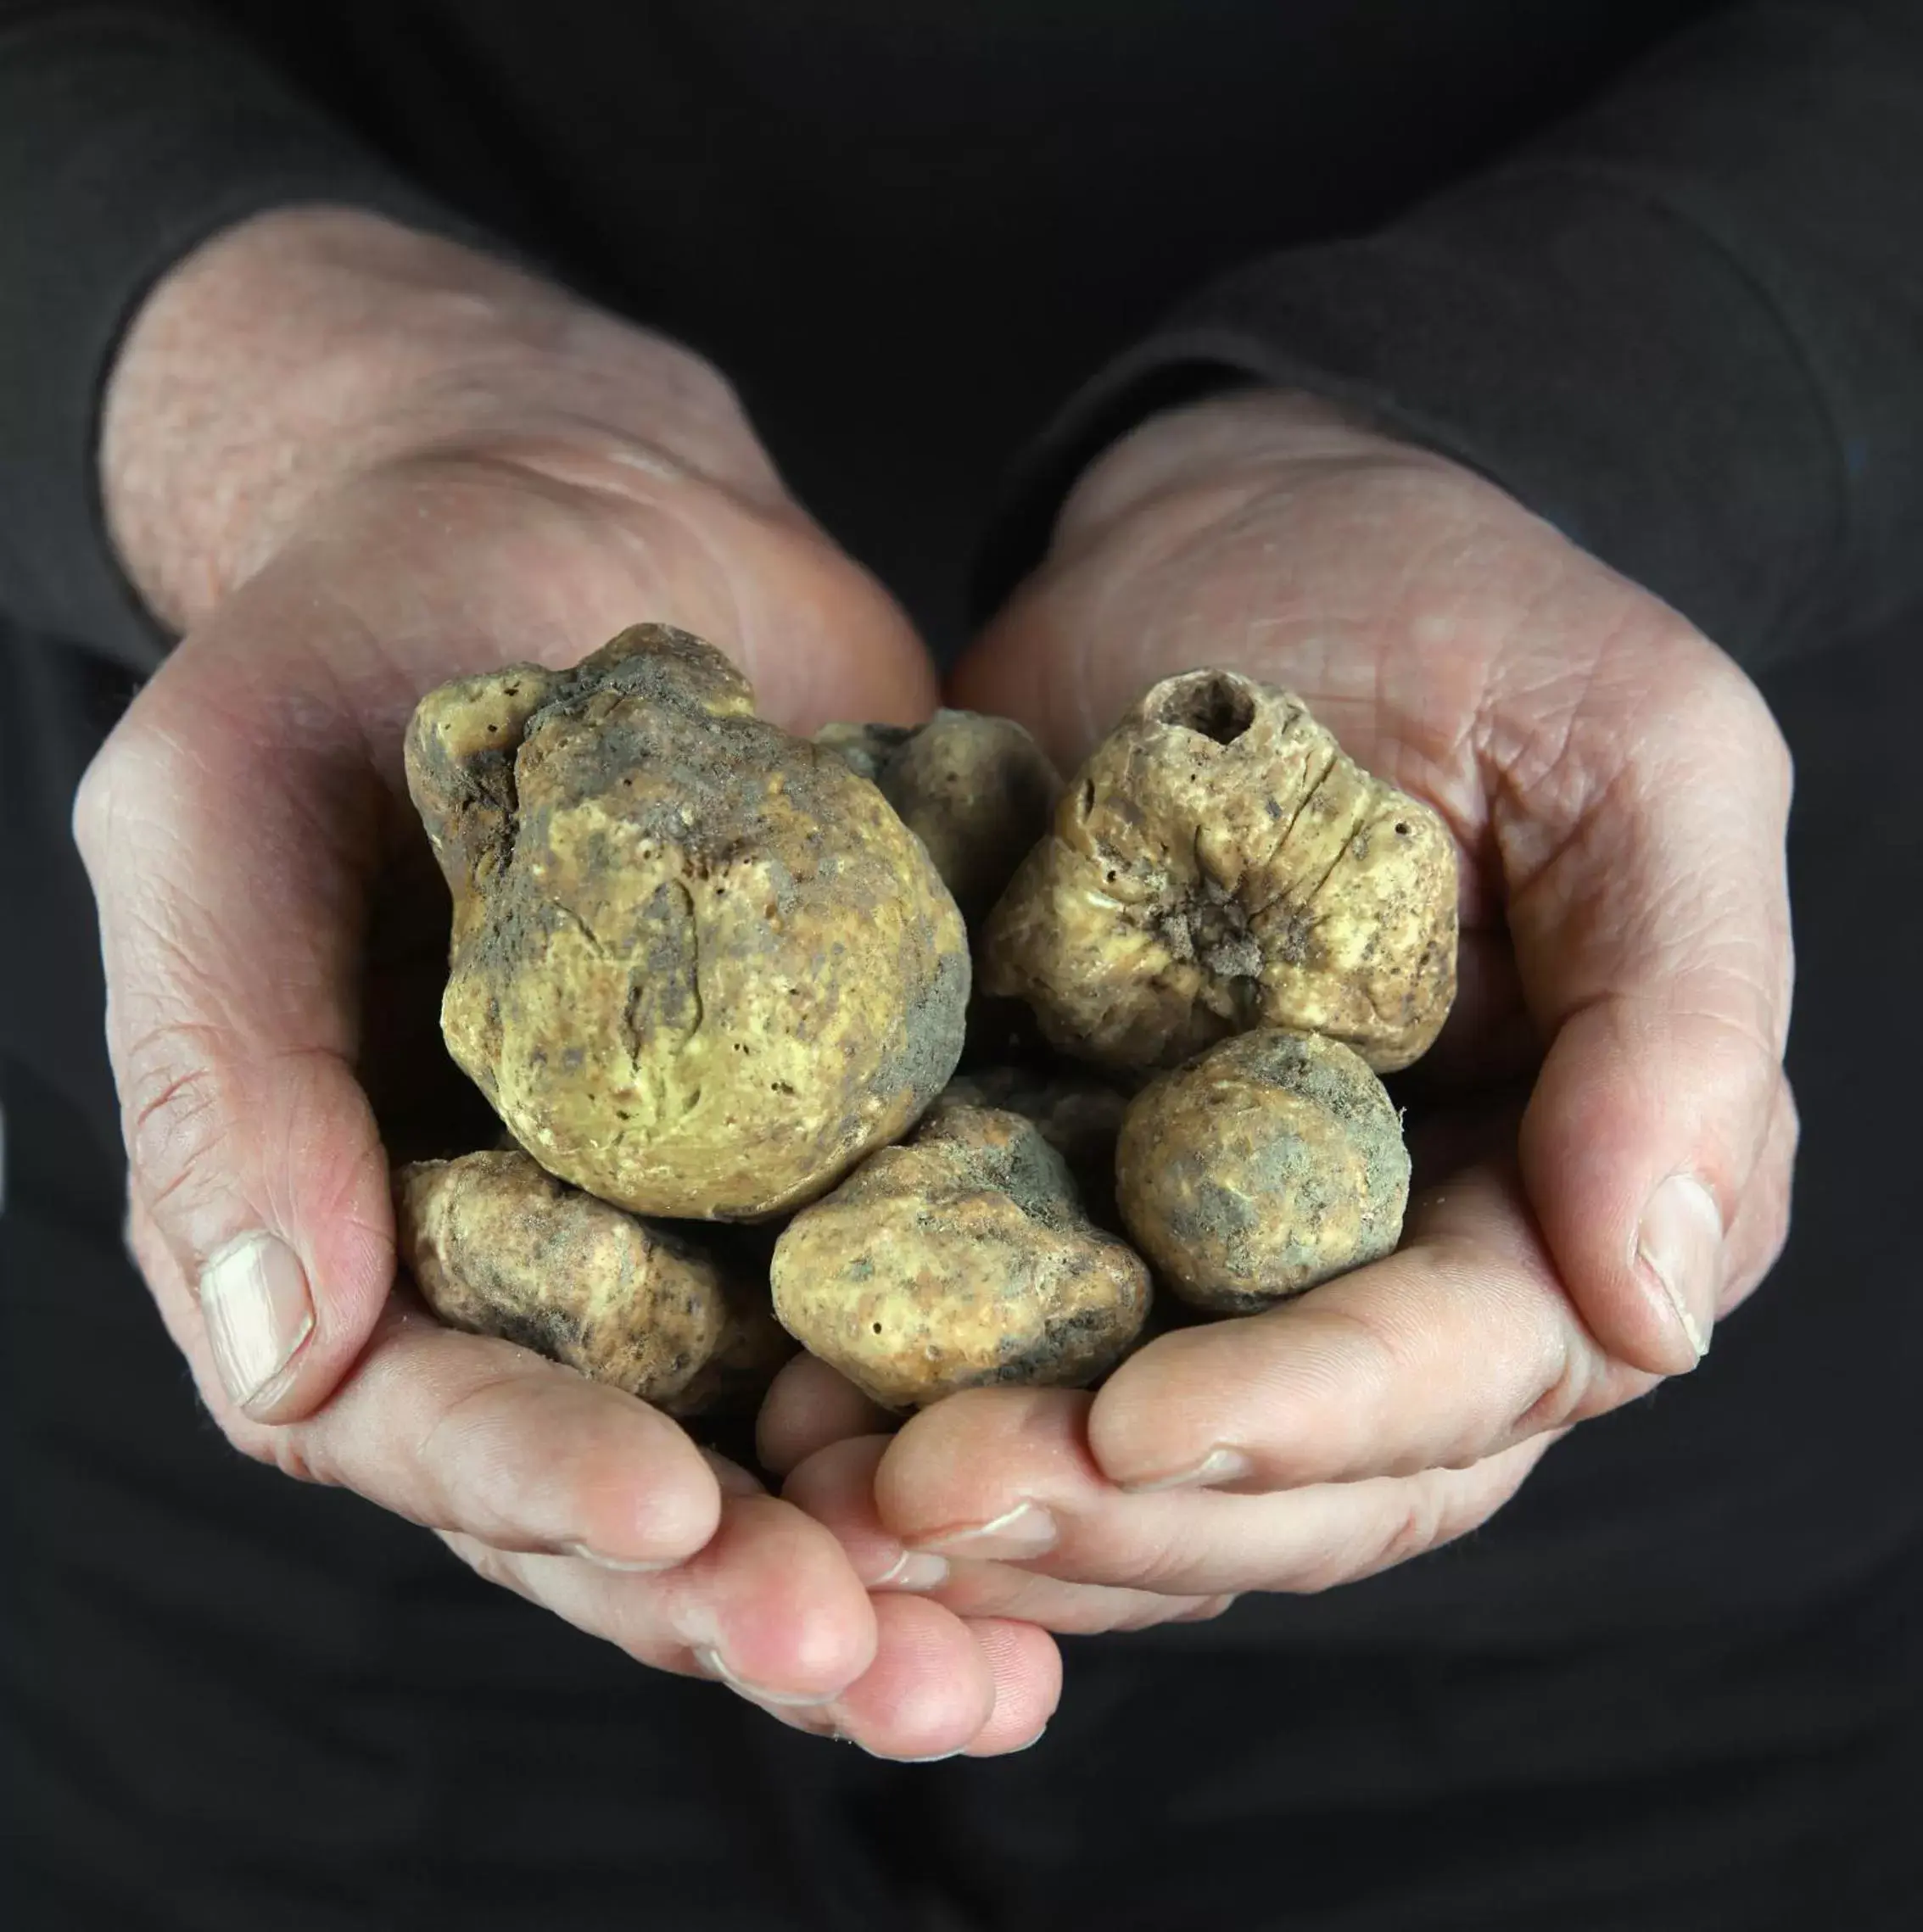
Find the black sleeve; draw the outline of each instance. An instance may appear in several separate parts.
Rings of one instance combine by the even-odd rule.
[[[98,404],[117,340],[144,293],[168,267],[223,226],[275,205],[322,202],[355,204],[458,239],[478,238],[462,220],[409,183],[293,92],[277,74],[186,8],[0,3],[0,611],[33,631],[81,640],[138,669],[152,665],[165,641],[120,569],[104,530],[97,470]]]
[[[1668,45],[1607,95],[1547,137],[1372,235],[1261,259],[1202,291],[1078,395],[1031,454],[984,560],[978,590],[990,606],[1039,557],[1058,504],[1082,466],[1107,443],[1160,407],[1242,380],[1294,386],[1346,403],[1490,476],[1603,560],[1661,595],[1748,664],[1859,628],[1923,597],[1923,0],[1810,0],[1729,8]]]

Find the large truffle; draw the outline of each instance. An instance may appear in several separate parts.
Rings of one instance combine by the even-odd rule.
[[[1259,1028],[1216,1045],[1188,1064],[1152,1082],[1128,1106],[1117,1149],[1117,1193],[1125,1226],[1165,1286],[1190,1304],[1217,1312],[1249,1313],[1392,1252],[1399,1239],[1411,1173],[1397,1112],[1376,1076],[1358,1055],[1333,1040],[1283,1030]]]
[[[669,1406],[686,1394],[723,1346],[730,1328],[727,1285],[714,1261],[679,1237],[556,1181],[523,1153],[490,1151],[403,1167],[395,1176],[396,1220],[401,1257],[429,1306],[450,1326],[512,1341],[648,1400]]]
[[[1436,812],[1357,768],[1296,697],[1229,671],[1197,671],[1154,684],[1094,752],[1063,794],[1051,835],[1032,851],[989,918],[981,947],[982,992],[1025,1002],[1055,1047],[1119,1072],[1177,1065],[1214,1041],[1256,1025],[1293,1026],[1344,1041],[1380,1071],[1406,1066],[1427,1049],[1445,1020],[1455,989],[1456,880],[1453,843]]]
[[[877,787],[925,846],[971,929],[994,904],[1024,855],[1044,833],[1060,786],[1059,775],[1026,729],[1013,720],[959,710],[941,710],[920,728],[836,723],[818,731],[815,740]]]
[[[750,686],[718,652],[684,632],[646,624],[625,632],[569,673],[525,665],[442,686],[418,706],[406,742],[409,785],[454,894],[451,968],[441,1014],[447,1045],[524,1147],[553,1174],[636,1212],[684,1218],[757,1219],[813,1198],[911,1125],[952,1071],[959,1053],[970,983],[966,935],[955,905],[919,840],[842,761],[753,717]]]
[[[1085,1217],[1065,1165],[1031,1121],[999,1109],[944,1107],[906,1143],[877,1152],[830,1196],[798,1214],[777,1242],[772,1273],[775,1314],[793,1336],[884,1406],[899,1409],[925,1404],[960,1388],[995,1383],[1085,1385],[1120,1360],[1140,1329],[1150,1301],[1148,1271],[1138,1256]]]

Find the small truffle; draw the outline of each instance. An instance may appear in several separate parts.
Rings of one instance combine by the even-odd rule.
[[[1359,1056],[1337,1041],[1283,1029],[1257,1029],[1223,1041],[1146,1087],[1128,1106],[1117,1149],[1118,1199],[1125,1226],[1171,1293],[1195,1306],[1217,1312],[1250,1313],[1392,1252],[1399,1240],[1411,1174],[1397,1112],[1376,1076]]]
[[[1457,883],[1452,840],[1435,812],[1358,768],[1296,697],[1227,670],[1171,677],[1151,688],[1092,755],[1063,795],[1050,835],[1031,852],[988,919],[980,946],[981,994],[1024,1001],[1055,1048],[1121,1074],[1178,1064],[1216,1040],[1258,1025],[1296,1027],[1344,1041],[1380,1071],[1406,1066],[1432,1043],[1454,998]]]
[[[430,1308],[450,1326],[510,1340],[649,1401],[668,1406],[687,1393],[723,1344],[730,1321],[722,1274],[714,1263],[679,1237],[555,1180],[523,1153],[491,1151],[404,1166],[394,1178],[400,1255]]]
[[[832,1194],[797,1215],[777,1242],[772,1273],[775,1314],[792,1335],[886,1408],[916,1407],[966,1387],[1007,1383],[1082,1386],[1119,1360],[1140,1329],[1150,1301],[1148,1272],[1138,1255],[1085,1217],[1065,1164],[1032,1123],[1011,1112],[956,1106],[945,1107],[907,1142],[875,1153]]]
[[[1045,834],[1060,786],[1059,774],[1026,729],[1010,719],[955,710],[941,710],[917,729],[874,724],[832,723],[816,734],[816,742],[843,759],[852,771],[874,784],[924,844],[971,930],[995,903],[1024,855]]]

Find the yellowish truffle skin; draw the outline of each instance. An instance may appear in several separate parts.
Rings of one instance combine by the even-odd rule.
[[[1392,1252],[1399,1241],[1411,1174],[1397,1112],[1373,1072],[1351,1049],[1318,1036],[1259,1028],[1224,1041],[1145,1087],[1128,1106],[1117,1149],[1117,1191],[1124,1226],[1166,1287],[1191,1305],[1220,1313],[1252,1313]]]
[[[816,740],[878,787],[904,822],[922,841],[971,930],[993,906],[1023,857],[1046,832],[1060,787],[1059,774],[1027,731],[1014,720],[946,708],[915,729],[874,724],[830,724],[816,734]]]
[[[754,717],[749,685],[720,654],[688,634],[647,624],[626,631],[570,673],[522,666],[443,686],[421,701],[407,737],[408,784],[454,894],[453,941],[441,1025],[450,1053],[486,1095],[518,1143],[553,1174],[634,1212],[689,1219],[758,1220],[814,1198],[914,1123],[952,1071],[960,1052],[970,972],[960,914],[922,846],[875,791],[836,758]]]
[[[791,1334],[885,1407],[903,1410],[965,1388],[1009,1383],[1082,1387],[1119,1361],[1141,1328],[1150,1303],[1149,1276],[1138,1255],[1085,1219],[1066,1168],[1031,1123],[1006,1111],[947,1107],[907,1143],[877,1152],[832,1194],[797,1215],[777,1242],[771,1276],[776,1315]]]
[[[1177,1065],[1216,1040],[1261,1024],[1315,1031],[1344,1041],[1382,1072],[1409,1065],[1434,1041],[1455,996],[1457,877],[1452,840],[1435,812],[1357,768],[1296,697],[1227,670],[1186,673],[1151,687],[1063,792],[1051,834],[1031,852],[988,919],[981,945],[982,994],[1025,1002],[1052,1046],[1120,1074]]]
[[[523,1153],[491,1151],[402,1167],[394,1181],[400,1254],[430,1308],[451,1327],[506,1338],[651,1402],[668,1404],[689,1389],[724,1343],[729,1320],[723,1277],[715,1264],[674,1235],[556,1181]]]

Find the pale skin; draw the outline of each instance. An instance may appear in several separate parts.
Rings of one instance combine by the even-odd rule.
[[[396,1291],[384,1151],[384,1011],[418,1013],[444,938],[395,882],[417,835],[398,786],[401,725],[419,692],[448,677],[527,656],[560,665],[644,614],[707,635],[743,663],[769,716],[804,732],[832,717],[913,721],[935,701],[928,662],[900,610],[787,497],[722,378],[686,352],[468,253],[355,214],[266,215],[197,250],[137,318],[109,393],[102,466],[108,517],[133,581],[183,639],[101,752],[75,822],[101,908],[113,1058],[128,1127],[133,1248],[212,1414],[242,1452],[358,1493],[433,1528],[472,1566],[662,1669],[724,1676],[778,1717],[900,1758],[1011,1751],[1039,1734],[1060,1689],[1051,1635],[1209,1615],[1238,1590],[1318,1588],[1417,1553],[1498,1508],[1556,1432],[1693,1365],[1699,1338],[1759,1280],[1783,1238],[1795,1119],[1780,1069],[1790,974],[1781,851],[1788,765],[1768,712],[1736,667],[1663,606],[1583,556],[1488,485],[1297,400],[1249,393],[1153,422],[1094,466],[1065,511],[1052,557],[963,666],[954,701],[1017,716],[1070,763],[1140,686],[1171,668],[1226,662],[1298,689],[1358,758],[1442,809],[1464,851],[1465,995],[1433,1063],[1436,1086],[1462,1098],[1398,1256],[1255,1321],[1166,1337],[1097,1394],[978,1391],[936,1405],[890,1438],[847,1384],[807,1362],[785,1373],[761,1421],[778,1499],[648,1408],[505,1345],[442,1331]],[[1668,1251],[1686,1322],[1637,1246],[1645,1203],[1674,1175]],[[1519,1129],[1501,1087],[1534,1081]]]

